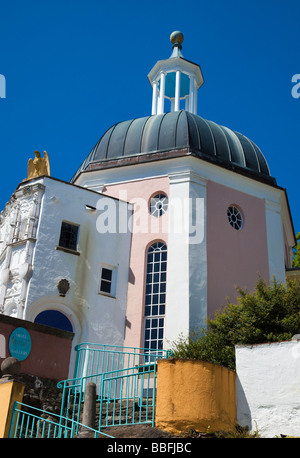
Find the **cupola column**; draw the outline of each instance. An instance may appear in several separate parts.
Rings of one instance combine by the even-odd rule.
[[[157,107],[158,89],[158,83],[159,82],[155,81],[153,83],[153,90],[152,107],[152,115],[155,115],[157,112]]]
[[[180,79],[181,73],[178,69],[176,72],[175,95],[175,104],[174,109],[175,111],[179,111],[180,109]]]
[[[196,97],[195,91],[194,76],[192,75],[190,75],[190,79],[189,94],[189,111],[194,114],[196,114],[195,107],[195,101]]]
[[[166,76],[165,72],[161,72],[160,79],[160,90],[159,103],[158,114],[163,114],[164,112],[164,107],[165,89],[165,82]]]

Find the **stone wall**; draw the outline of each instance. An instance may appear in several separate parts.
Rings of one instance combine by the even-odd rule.
[[[42,410],[59,415],[60,413],[62,394],[62,389],[57,388],[57,381],[41,377],[31,376],[27,374],[22,374],[22,373],[14,377],[18,382],[23,383],[25,387],[24,390],[23,403]]]

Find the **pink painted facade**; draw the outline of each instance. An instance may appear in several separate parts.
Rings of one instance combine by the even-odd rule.
[[[270,275],[270,269],[268,257],[268,248],[265,199],[260,198],[236,190],[213,181],[208,180],[206,187],[206,235],[207,264],[201,267],[200,262],[197,268],[207,268],[206,299],[207,309],[206,313],[208,317],[213,317],[216,310],[226,304],[227,298],[232,302],[236,302],[237,296],[236,286],[253,291],[259,275],[268,281]],[[149,201],[152,196],[161,192],[169,195],[169,179],[166,175],[159,178],[151,178],[105,185],[103,193],[113,197],[124,199],[134,204],[134,221],[136,225],[133,230],[130,263],[127,304],[126,323],[124,346],[143,346],[144,328],[146,258],[148,247],[156,241],[164,241],[168,246],[169,216],[168,210],[161,218],[153,218],[149,212]],[[240,209],[243,216],[243,226],[241,230],[234,229],[229,223],[226,211],[231,204]],[[189,284],[190,292],[197,290],[197,285]],[[153,223],[160,223],[159,230],[153,231]],[[181,280],[178,278],[178,288]],[[187,308],[192,306],[186,303]],[[146,208],[140,208],[144,204]]]
[[[145,285],[146,267],[146,259],[147,251],[150,245],[157,241],[162,241],[167,244],[168,242],[168,212],[159,218],[152,217],[149,212],[149,203],[152,196],[161,193],[169,194],[169,181],[168,177],[160,177],[158,178],[146,179],[105,186],[102,192],[110,196],[118,198],[125,199],[134,205],[134,215],[133,219],[134,223],[131,249],[127,304],[124,346],[143,347],[144,321]]]
[[[269,276],[269,268],[268,261],[265,204],[264,200],[235,190],[225,186],[209,181],[207,185],[207,243],[208,295],[207,299],[208,305],[208,315],[212,315],[215,310],[226,303],[226,296],[232,301],[236,300],[237,295],[235,286],[246,287],[250,291],[254,289],[258,274],[267,280]],[[242,230],[236,230],[228,223],[227,214],[227,207],[233,204],[241,210],[244,220]]]

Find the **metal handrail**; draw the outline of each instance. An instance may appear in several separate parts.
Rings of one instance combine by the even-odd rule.
[[[97,430],[81,423],[68,418],[61,418],[61,416],[54,413],[45,411],[19,402],[15,402],[13,408],[11,424],[9,434],[9,438],[73,438],[78,432],[80,426],[94,434],[94,437],[98,437],[100,434],[112,439],[114,437],[101,431],[101,427]],[[57,421],[49,419],[52,417],[57,419]],[[48,418],[44,416],[48,414]],[[61,420],[65,420],[64,424]]]
[[[90,430],[95,434],[101,434],[111,437],[101,431],[101,424],[103,408],[103,402],[118,401],[128,406],[130,400],[139,399],[139,408],[146,407],[146,424],[151,422],[148,418],[148,408],[152,405],[152,426],[154,422],[156,359],[171,357],[171,352],[167,350],[152,350],[135,347],[124,347],[112,345],[82,343],[76,346],[77,353],[76,364],[74,374],[81,372],[81,374],[69,379],[58,382],[57,387],[63,389],[60,415],[49,412],[18,402],[14,404],[9,437],[46,437],[73,437],[78,433],[80,425]],[[100,405],[99,430],[93,430],[80,422],[80,414],[85,392],[87,381],[96,381],[99,388],[98,398]],[[153,396],[149,396],[150,391],[149,382],[151,374],[153,374]],[[146,405],[142,402],[144,386],[146,386]],[[83,359],[85,366],[80,366],[82,351],[87,352]],[[90,360],[90,351],[97,352],[96,358],[94,352]],[[134,424],[127,422],[128,410],[126,410],[126,424]],[[132,387],[133,395],[129,397],[129,391]],[[86,375],[82,373],[81,368],[84,368]],[[114,397],[110,396],[114,389]],[[138,415],[141,419],[141,409]],[[114,420],[111,426],[115,425]]]
[[[101,385],[101,391],[103,395],[100,401],[99,425],[103,427],[110,426],[124,425],[142,423],[151,423],[154,427],[155,409],[155,382],[156,364],[144,364],[144,365],[132,367],[130,373],[126,370],[116,370],[103,374]],[[114,405],[112,420],[110,424],[108,422],[108,416],[106,413],[106,424],[102,425],[101,421],[103,412],[103,404],[106,403],[107,413],[110,402]],[[120,417],[118,422],[115,422],[115,408],[117,400],[119,403],[119,414],[125,404],[125,423],[123,423]],[[132,414],[131,421],[128,421],[128,414],[130,406],[129,400],[132,400]],[[150,384],[151,376],[153,377],[152,396],[150,396]],[[145,408],[145,421],[141,420],[142,408]],[[152,411],[151,418],[149,418],[149,407],[152,407]],[[135,413],[138,413],[139,421],[135,421]],[[135,401],[138,400],[138,409],[135,408]],[[140,380],[140,387],[137,385]],[[122,374],[119,372],[128,372]],[[114,382],[114,387],[111,386]],[[146,389],[146,394],[143,393]]]
[[[93,344],[84,342],[77,345],[74,350],[77,351],[74,372],[74,378],[84,376],[85,371],[93,374],[107,372],[112,368],[113,365],[123,368],[127,358],[127,367],[133,359],[139,358],[156,360],[158,358],[166,358],[170,356],[172,352],[169,350],[155,350],[139,347],[124,347],[116,345],[98,344]],[[105,358],[104,355],[108,355],[110,356]]]

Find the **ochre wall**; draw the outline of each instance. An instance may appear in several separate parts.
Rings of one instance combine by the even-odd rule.
[[[210,431],[229,431],[234,430],[236,422],[235,377],[235,372],[221,366],[201,361],[176,359],[170,360],[159,359],[157,363],[157,390],[155,426],[166,430],[171,433],[176,434],[184,431],[195,430],[199,432],[205,432],[209,426]]]
[[[0,438],[8,438],[10,426],[12,414],[12,409],[15,402],[23,402],[24,385],[20,383],[13,381],[8,381],[10,382],[0,383]]]

